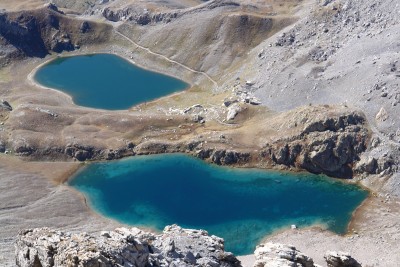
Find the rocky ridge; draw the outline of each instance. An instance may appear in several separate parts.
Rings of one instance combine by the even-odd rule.
[[[47,144],[35,134],[31,135],[25,130],[49,131],[48,127],[43,128],[43,125],[59,125],[56,127],[72,127],[74,120],[71,116],[67,117],[52,109],[20,107],[15,108],[9,115],[5,125],[5,129],[15,129],[10,136],[0,136],[2,142],[8,150],[17,155],[37,159],[49,158],[56,159],[74,159],[79,161],[94,160],[109,160],[135,155],[169,153],[187,153],[219,165],[258,166],[259,162],[269,167],[304,169],[315,173],[322,173],[337,177],[352,177],[355,164],[360,160],[360,155],[367,148],[369,137],[369,130],[364,116],[358,111],[350,110],[346,107],[322,106],[307,106],[258,121],[258,125],[253,127],[254,144],[250,147],[235,137],[231,137],[230,129],[220,131],[217,136],[206,128],[212,120],[204,110],[199,108],[199,113],[189,113],[175,117],[180,123],[178,129],[187,137],[177,140],[166,140],[167,133],[162,127],[169,127],[169,121],[162,116],[155,120],[160,126],[158,131],[147,130],[155,137],[149,138],[140,138],[135,141],[127,139],[118,139],[118,145],[108,146],[94,138],[78,134],[81,128],[77,128],[73,138],[67,138],[75,142],[68,142],[64,133],[64,139],[56,137],[60,132],[53,132],[54,138],[49,140]],[[97,124],[102,125],[106,123],[111,125],[108,131],[116,135],[112,138],[118,138],[120,129],[125,129],[133,134],[137,131],[134,127],[141,118],[137,116],[126,116],[126,123],[118,123],[114,125],[113,121],[104,116]],[[192,116],[198,114],[205,122],[192,123]],[[188,127],[202,130],[205,134],[193,135],[192,130],[186,131]],[[359,173],[369,172],[371,168],[356,168]],[[229,108],[237,103],[221,108],[224,112],[228,112]],[[149,133],[139,129],[139,133],[145,136]],[[385,166],[389,163],[380,162],[379,166]],[[239,118],[234,118],[230,123],[234,123]],[[23,111],[25,116],[19,116]],[[316,116],[311,114],[320,114]]]
[[[240,261],[231,253],[224,251],[224,240],[215,236],[209,236],[207,232],[203,230],[184,229],[176,225],[166,226],[162,234],[154,234],[135,228],[118,228],[113,231],[105,231],[92,235],[85,233],[72,234],[45,228],[39,228],[21,231],[18,236],[15,244],[16,264],[20,267],[31,267],[72,266],[89,267],[102,266],[106,267],[123,266],[148,267],[155,266],[173,266],[236,267],[242,266]],[[252,267],[317,267],[313,259],[297,250],[293,246],[270,242],[258,245],[254,253],[256,261]],[[359,263],[347,253],[343,252],[328,251],[325,256],[327,267],[361,267]]]
[[[264,42],[252,52],[253,60],[249,60],[251,66],[244,66],[242,71],[246,70],[246,79],[251,79],[255,84],[255,94],[263,104],[275,110],[282,111],[289,110],[307,103],[316,104],[340,103],[362,109],[371,127],[371,140],[362,158],[362,163],[357,167],[358,171],[367,174],[377,174],[377,178],[390,177],[387,188],[391,187],[390,193],[399,196],[400,190],[398,177],[399,155],[399,126],[398,115],[399,89],[398,82],[399,74],[398,61],[399,17],[400,5],[389,0],[370,0],[362,1],[340,0],[310,2],[310,8],[302,12],[299,20],[285,30]]]
[[[118,228],[113,231],[105,231],[96,236],[85,233],[71,234],[44,228],[23,231],[19,234],[16,244],[16,264],[21,267],[33,267],[40,266],[44,267],[57,266],[80,266],[84,267],[95,266],[134,266],[139,267],[162,266],[216,266],[231,267],[240,266],[240,263],[232,253],[225,252],[223,239],[213,236],[209,236],[206,231],[186,229],[173,225],[165,228],[162,234],[158,235],[143,231],[137,228]]]
[[[90,11],[89,13],[93,15],[98,12],[101,12],[101,15],[108,20],[113,22],[122,21],[128,21],[142,26],[145,25],[157,23],[168,23],[178,18],[183,16],[188,15],[206,10],[210,10],[221,7],[237,7],[241,5],[237,2],[233,1],[219,0],[212,0],[214,1],[209,1],[204,4],[197,6],[193,8],[173,10],[161,12],[153,12],[144,7],[137,4],[125,7],[121,9],[116,9],[112,7],[106,7],[97,11]]]

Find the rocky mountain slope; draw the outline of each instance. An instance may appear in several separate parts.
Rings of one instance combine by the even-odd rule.
[[[239,2],[223,0],[212,0],[199,5],[194,5],[199,2],[174,4],[162,3],[154,3],[146,1],[133,1],[122,4],[118,1],[105,2],[102,4],[79,1],[61,1],[56,3],[63,7],[73,8],[82,12],[82,7],[77,7],[83,5],[84,15],[80,18],[88,18],[93,25],[84,32],[80,31],[81,25],[75,25],[84,22],[69,17],[62,16],[61,11],[56,14],[43,9],[38,9],[34,11],[12,12],[3,13],[4,27],[0,34],[3,46],[7,49],[9,56],[15,56],[18,51],[20,56],[26,55],[43,57],[50,51],[59,52],[72,50],[76,47],[88,44],[104,43],[110,38],[109,23],[103,24],[94,23],[93,19],[109,22],[119,22],[115,26],[117,30],[141,45],[153,51],[178,61],[198,71],[205,71],[213,76],[220,76],[233,64],[238,64],[246,55],[247,51],[254,47],[273,34],[297,20],[292,11],[299,3],[295,0],[287,1],[282,7],[276,4],[261,2],[255,5],[250,1]],[[24,27],[29,24],[29,31],[32,36],[23,36],[21,30],[10,30],[10,23]],[[14,40],[22,38],[34,40],[30,50]],[[49,9],[59,10],[55,5],[50,4]],[[63,9],[68,15],[70,9]]]
[[[382,176],[397,172],[400,140],[399,135],[400,124],[398,119],[399,113],[399,78],[398,63],[400,50],[397,41],[400,37],[399,24],[400,5],[390,0],[365,1],[336,0],[328,1],[310,2],[309,10],[304,10],[300,20],[280,33],[264,42],[252,51],[248,64],[244,64],[237,75],[254,82],[253,92],[267,106],[278,111],[288,110],[306,104],[326,104],[339,103],[361,109],[365,113],[373,133],[371,145],[363,157],[364,163],[369,162],[375,172]],[[393,180],[389,179],[387,189],[396,195],[400,195],[398,175],[393,175]],[[375,162],[384,159],[390,162],[385,168],[377,168]]]
[[[102,43],[109,39],[110,35],[111,27],[103,24],[81,20],[72,19],[64,15],[55,5],[49,4],[46,7],[29,11],[24,11],[4,13],[0,14],[0,44],[2,52],[0,54],[0,63],[4,64],[17,58],[32,57],[38,57],[42,58],[51,53],[60,53],[64,51],[71,51],[77,49],[82,45]]]
[[[278,31],[294,22],[297,18],[292,15],[288,6],[287,10],[288,14],[277,14],[271,4],[267,10],[265,4],[253,5],[246,2],[218,0],[219,1],[209,1],[201,5],[191,8],[176,10],[166,10],[159,12],[153,12],[135,5],[126,7],[122,9],[108,8],[102,9],[102,15],[109,20],[126,22],[119,27],[120,31],[140,44],[154,51],[185,64],[196,70],[205,71],[212,76],[217,77],[225,73],[233,65],[237,64],[246,57],[246,53],[261,42]]]

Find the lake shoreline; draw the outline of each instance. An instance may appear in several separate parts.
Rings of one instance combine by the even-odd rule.
[[[156,71],[152,71],[141,67],[134,62],[116,53],[87,53],[89,54],[59,56],[51,58],[32,70],[28,77],[28,81],[39,88],[55,90],[69,96],[74,104],[81,107],[114,111],[123,111],[138,105],[144,104],[158,100],[164,97],[171,97],[171,95],[184,92],[193,86],[175,77]],[[82,85],[74,82],[76,79],[85,83],[86,94],[80,94]],[[100,77],[89,84],[87,77],[92,76],[91,72]],[[64,76],[73,76],[74,80],[65,79]],[[80,71],[79,68],[90,69],[90,71]],[[112,84],[108,84],[109,79],[112,79]],[[143,91],[149,92],[149,94],[143,94]],[[64,75],[56,75],[61,72]],[[105,94],[99,95],[99,91]],[[109,64],[104,64],[106,60]],[[150,99],[146,98],[150,95]]]
[[[236,173],[233,168],[219,167],[183,154],[160,154],[149,156],[135,157],[121,161],[95,163],[88,168],[73,177],[73,181],[68,185],[82,192],[87,200],[85,204],[92,209],[101,213],[108,218],[113,218],[124,223],[139,227],[148,224],[155,224],[160,231],[167,225],[174,223],[187,228],[200,229],[205,229],[218,236],[225,238],[228,250],[234,244],[246,244],[245,239],[236,240],[241,233],[245,233],[253,238],[259,239],[259,232],[247,233],[248,229],[241,229],[234,238],[218,225],[231,225],[226,229],[237,228],[237,220],[221,222],[224,213],[232,214],[240,210],[225,204],[223,211],[218,212],[219,209],[209,209],[206,217],[215,223],[205,222],[209,227],[193,224],[192,219],[198,215],[196,211],[185,208],[186,202],[191,204],[206,202],[202,205],[212,206],[212,198],[203,198],[203,186],[207,185],[207,192],[214,190],[219,191],[220,204],[228,201],[239,202],[235,197],[238,185],[247,184],[240,190],[240,203],[248,207],[246,214],[251,211],[252,216],[248,218],[244,214],[240,217],[249,224],[255,224],[256,229],[264,225],[262,232],[276,232],[276,226],[280,229],[295,224],[301,227],[302,223],[318,225],[320,215],[322,221],[326,220],[326,216],[335,216],[335,226],[326,224],[326,228],[332,227],[340,232],[346,231],[350,218],[346,216],[346,221],[341,220],[336,216],[341,208],[347,214],[354,211],[352,205],[337,205],[336,198],[331,195],[331,190],[343,192],[343,197],[351,203],[360,201],[361,196],[365,197],[366,192],[356,188],[352,185],[346,185],[330,178],[311,175],[298,177],[293,173],[271,172],[259,169],[239,169]],[[305,209],[313,209],[313,201],[309,203],[303,195],[310,191],[310,195],[316,195],[320,192],[325,192],[319,196],[325,198],[332,208],[311,219],[315,214],[301,213],[292,217],[288,214],[284,217],[263,212],[259,213],[261,217],[254,217],[254,212],[260,208],[273,209],[269,204],[264,207],[262,203],[279,203],[276,209],[291,213],[298,211],[291,203],[286,204],[291,198],[287,196],[270,194],[270,190],[276,190],[280,192],[287,189],[296,191],[296,198],[300,198]],[[162,198],[163,192],[182,197],[187,200],[176,203]],[[185,215],[168,216],[177,212],[168,211],[168,207],[174,207],[179,205],[186,211]],[[131,191],[126,189],[131,187],[131,183],[140,188],[152,188],[151,192]],[[159,174],[155,170],[159,168],[170,175],[168,182],[159,178]],[[186,190],[177,189],[183,184],[189,188],[199,188],[189,196]],[[217,184],[233,183],[222,191]],[[157,202],[158,197],[154,198],[145,198],[155,194],[161,198],[163,204]],[[113,177],[113,172],[119,177],[125,177],[114,181],[107,176]],[[116,202],[120,198],[114,196],[116,190],[125,203]],[[356,195],[344,193],[348,190],[357,191]],[[244,197],[249,190],[253,193],[251,198]],[[259,193],[254,193],[252,188],[257,185]],[[117,213],[112,209],[105,207],[119,207]],[[235,248],[233,252],[239,255],[244,255]],[[133,206],[137,207],[139,211],[132,211]],[[268,225],[260,222],[264,220],[268,220]],[[260,199],[253,203],[256,195]],[[194,174],[201,173],[201,179]],[[249,252],[254,249],[242,248]],[[145,175],[146,179],[140,179],[141,175]],[[196,222],[206,218],[201,216]],[[183,179],[183,175],[192,179]],[[262,186],[261,182],[270,186]],[[239,225],[247,225],[244,221]],[[171,167],[179,165],[178,169]],[[333,187],[328,191],[326,187]],[[143,217],[142,213],[148,214]],[[160,213],[165,215],[159,217]]]
[[[282,238],[282,236],[291,235],[294,233],[304,233],[308,235],[314,235],[314,233],[324,233],[324,236],[328,235],[330,239],[333,236],[338,236],[338,235],[328,230],[324,230],[319,227],[303,228],[294,230],[290,229],[283,229],[268,236],[264,241],[268,241],[275,240],[276,243],[277,236],[280,242],[284,243],[285,239]],[[369,201],[364,201],[357,209],[354,216],[352,217],[351,224],[358,224],[363,223],[364,219],[362,217],[364,213],[368,214],[377,207],[371,205],[370,199],[375,200],[376,196],[375,198],[371,193],[367,199]],[[8,164],[7,168],[14,168],[17,172],[21,170],[19,166],[22,163],[33,164],[37,166],[36,168],[44,170],[47,173],[52,173],[48,166],[53,163],[29,162],[22,161],[19,158],[11,156],[1,156],[8,158],[7,162],[16,162],[14,161],[21,162],[13,167],[13,164]],[[68,186],[69,194],[77,196],[82,204],[86,207],[87,212],[93,217],[106,221],[110,221],[110,219],[94,211],[87,205],[85,203],[84,197],[82,193]],[[244,267],[251,266],[253,265],[246,265],[246,262],[250,262],[251,264],[254,259],[252,254],[250,258],[245,256],[239,256],[239,258],[242,262]],[[349,232],[342,236],[340,234],[339,238],[343,239],[350,235],[354,235],[351,231],[347,231]],[[156,229],[140,227],[142,229],[153,232],[160,233]],[[123,226],[130,227],[130,226],[116,222],[117,221],[112,220],[115,226]],[[74,166],[78,165],[80,169],[82,168],[82,164],[74,163]],[[331,244],[333,248],[337,241],[333,240]],[[302,252],[305,248],[298,247]],[[55,187],[59,187],[56,182],[54,184]],[[46,176],[50,177],[53,175],[48,175]],[[66,175],[62,176],[66,178]],[[313,254],[309,254],[310,256]]]

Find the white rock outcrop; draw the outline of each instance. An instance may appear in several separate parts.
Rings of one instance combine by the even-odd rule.
[[[227,108],[227,115],[226,120],[229,121],[234,120],[237,115],[242,111],[242,108],[240,104],[236,103],[235,103],[231,105]]]
[[[256,247],[255,254],[256,261],[252,267],[315,267],[313,260],[309,257],[299,251],[293,246],[275,243],[268,242],[260,245]]]
[[[23,231],[18,235],[16,243],[16,264],[20,267],[49,267],[54,266],[107,267],[121,266],[138,267],[163,266],[214,266],[231,267],[242,266],[233,254],[224,251],[224,240],[215,236],[209,236],[207,232],[203,230],[184,229],[175,225],[165,227],[163,234],[157,235],[135,228],[118,228],[113,231],[104,231],[97,235],[90,235],[86,233],[71,234],[46,228],[41,228]]]
[[[327,267],[361,267],[361,264],[356,261],[353,257],[351,257],[349,253],[345,252],[343,252],[329,251],[325,253],[324,257],[327,263]]]
[[[240,262],[232,253],[224,251],[224,240],[203,230],[184,229],[176,225],[166,226],[162,234],[155,234],[135,228],[118,228],[113,231],[104,231],[96,234],[78,233],[74,234],[62,232],[47,228],[40,228],[21,231],[18,236],[15,244],[16,252],[16,264],[20,267],[51,267],[55,266],[80,267],[113,267],[117,266],[130,267],[159,267],[163,266],[176,267],[202,266],[207,267],[238,267],[242,266]],[[297,250],[294,246],[268,242],[257,246],[254,253],[256,261],[252,267],[318,267],[311,258]],[[329,251],[324,256],[328,267],[361,267],[359,263],[347,253]]]

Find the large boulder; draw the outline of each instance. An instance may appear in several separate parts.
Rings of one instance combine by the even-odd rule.
[[[349,253],[345,252],[328,251],[324,256],[325,259],[328,267],[361,267],[361,264],[357,262],[354,258],[349,255]]]
[[[158,236],[152,243],[152,249],[154,253],[149,256],[153,265],[155,262],[165,264],[165,266],[220,266],[224,267],[233,266],[241,266],[240,262],[232,253],[224,251],[224,241],[223,239],[213,235],[209,236],[208,232],[203,230],[184,229],[176,225],[166,226],[162,235]]]
[[[227,121],[231,121],[235,119],[235,118],[242,110],[242,108],[240,104],[239,103],[235,103],[231,105],[227,108],[227,115],[226,119]]]
[[[1,100],[0,101],[0,111],[3,110],[8,111],[12,111],[12,106],[7,102],[9,101]]]
[[[27,230],[20,233],[16,243],[16,264],[21,267],[36,267],[40,266],[44,267],[59,266],[102,266],[106,267],[119,266],[145,266],[148,260],[150,249],[148,244],[148,240],[141,240],[135,237],[141,230],[134,228],[129,231],[123,228],[94,237],[85,233],[74,234],[66,233],[45,228],[38,228],[40,229]]]
[[[299,251],[293,246],[276,243],[267,242],[256,247],[255,254],[256,261],[252,267],[313,267],[315,266],[312,258],[309,257]]]

